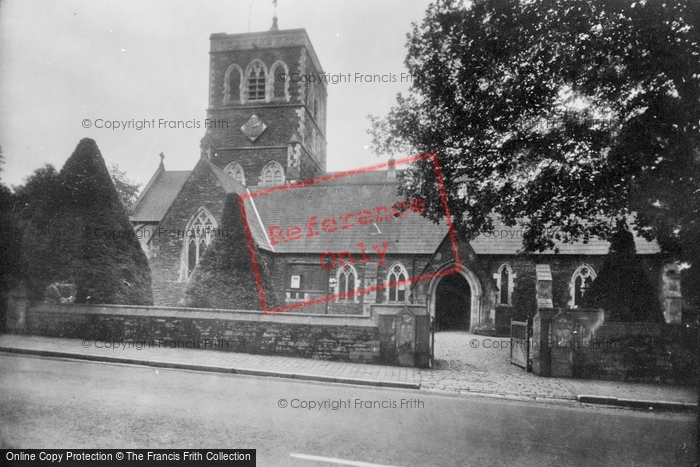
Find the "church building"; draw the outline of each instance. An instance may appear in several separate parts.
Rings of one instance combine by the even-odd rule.
[[[191,171],[166,171],[163,160],[133,206],[130,218],[146,252],[152,272],[153,294],[156,306],[182,306],[187,284],[203,253],[220,232],[223,203],[228,193],[246,194],[245,213],[255,245],[270,259],[270,274],[278,301],[290,305],[336,294],[336,299],[300,308],[295,312],[368,315],[371,304],[425,303],[440,329],[472,330],[494,325],[497,307],[512,306],[514,285],[525,278],[551,274],[554,307],[578,307],[582,295],[600,270],[609,248],[608,242],[592,238],[588,243],[560,244],[558,253],[519,255],[523,237],[513,229],[496,222],[496,231],[508,231],[508,235],[487,234],[454,244],[444,223],[436,224],[420,215],[421,203],[408,202],[397,194],[397,169],[391,162],[381,170],[364,170],[340,174],[327,173],[326,109],[328,96],[325,82],[291,79],[291,76],[322,75],[322,67],[305,29],[278,30],[276,18],[267,32],[211,35],[207,127]],[[681,299],[677,267],[655,244],[635,236],[636,248],[657,291],[667,322],[679,322]],[[429,280],[411,282],[410,278],[431,275]],[[443,276],[432,274],[456,268],[455,272]],[[285,188],[314,178],[318,182]],[[352,292],[367,288],[367,293],[359,295]],[[229,309],[238,309],[233,301]]]

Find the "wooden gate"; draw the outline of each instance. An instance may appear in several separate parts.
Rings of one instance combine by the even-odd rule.
[[[527,321],[520,322],[511,320],[510,354],[511,363],[530,371],[529,362],[530,339],[529,322]]]

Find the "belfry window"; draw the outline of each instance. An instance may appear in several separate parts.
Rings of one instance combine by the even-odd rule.
[[[265,100],[266,80],[266,74],[262,63],[258,62],[251,65],[249,69],[247,78],[248,82],[248,101]]]
[[[227,104],[241,101],[241,84],[243,73],[240,67],[235,64],[231,64],[226,71],[224,82],[224,104]]]

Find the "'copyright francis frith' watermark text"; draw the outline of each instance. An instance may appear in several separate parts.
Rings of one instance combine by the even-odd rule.
[[[143,340],[114,341],[97,339],[93,340],[85,339],[82,342],[82,347],[87,349],[90,348],[102,349],[123,350],[131,349],[138,350],[157,348],[165,348],[174,349],[178,348],[189,349],[210,349],[214,350],[227,349],[231,347],[229,342],[225,339],[181,340],[169,340],[163,339]]]
[[[332,399],[316,400],[294,399],[288,400],[283,398],[278,400],[278,408],[285,408],[309,410],[331,410],[335,411],[339,410],[368,409],[420,409],[425,408],[425,404],[423,400],[417,398],[403,399],[369,400],[356,398],[354,399]]]
[[[353,73],[349,72],[345,73],[325,73],[305,74],[295,72],[291,73],[279,73],[274,77],[278,82],[309,83],[322,83],[335,85],[345,83],[413,83],[413,76],[407,72],[397,73],[384,73],[380,74],[364,73],[357,72]]]
[[[228,229],[222,228],[209,228],[211,227],[182,230],[183,229],[165,229],[161,227],[149,229],[142,228],[137,230],[129,229],[127,230],[96,228],[85,227],[82,231],[82,236],[87,237],[120,238],[131,237],[141,239],[145,238],[148,239],[156,237],[185,238],[201,238],[206,237],[210,238],[229,237]]]
[[[81,123],[83,128],[90,128],[112,130],[134,130],[138,131],[147,130],[180,129],[178,130],[199,129],[225,129],[229,128],[229,122],[224,119],[204,119],[176,120],[148,118],[120,120],[115,120],[98,118],[96,119],[83,119]]]
[[[506,350],[513,348],[535,349],[540,348],[554,349],[559,348],[588,349],[610,349],[615,348],[619,345],[616,341],[604,339],[602,340],[593,339],[564,341],[560,342],[549,340],[538,341],[534,340],[529,342],[520,340],[512,341],[508,339],[487,339],[481,340],[473,338],[470,342],[470,347],[475,349],[480,347],[485,349]]]

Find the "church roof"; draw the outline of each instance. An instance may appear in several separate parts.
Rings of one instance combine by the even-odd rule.
[[[368,254],[376,253],[372,245],[382,248],[383,242],[388,242],[387,254],[432,254],[447,233],[446,225],[438,225],[410,210],[400,217],[393,216],[392,209],[395,203],[403,201],[397,194],[397,183],[386,181],[386,172],[384,172],[384,182],[379,184],[377,176],[373,183],[361,183],[366,174],[355,180],[345,176],[346,184],[342,185],[337,181],[281,190],[256,196],[246,202],[248,222],[251,226],[251,233],[259,246],[278,253],[305,253],[342,252],[361,253],[360,242]],[[335,219],[337,231],[325,232],[322,226],[323,221],[329,218]],[[296,241],[289,238],[288,230],[294,226],[302,228],[302,237]],[[319,235],[309,237],[309,228],[305,225],[314,216],[317,224],[311,228]],[[362,219],[372,219],[364,226],[357,220],[361,211],[369,211]],[[263,225],[253,225],[257,220],[257,214],[251,209],[254,202]],[[340,216],[349,216],[347,223]],[[279,231],[281,236],[274,236]]]
[[[305,186],[281,187],[270,193],[269,188],[252,187],[252,196],[245,196],[246,188],[213,164],[209,165],[225,192],[243,195],[246,215],[252,238],[259,247],[278,253],[316,253],[349,251],[354,254],[361,254],[360,242],[368,255],[374,253],[373,245],[381,246],[388,241],[387,254],[433,254],[448,232],[445,223],[436,224],[409,209],[405,215],[396,218],[391,210],[395,203],[405,201],[397,193],[397,180],[388,180],[386,170],[360,171],[353,173],[326,174],[324,181]],[[190,174],[190,171],[166,171],[160,166],[137,200],[130,218],[131,222],[160,222],[163,218]],[[522,247],[522,230],[517,226],[509,227],[494,218],[494,232],[481,234],[470,243],[477,255],[515,255]],[[578,242],[573,244],[556,243],[561,255],[606,255],[609,250],[609,242],[593,238],[587,243]],[[635,235],[637,254],[655,254],[660,252],[659,245]],[[337,230],[325,233],[322,222],[329,218],[335,219]],[[363,226],[358,222],[360,211],[369,211],[372,221]],[[289,237],[289,228],[299,225],[302,237],[295,241]],[[316,225],[311,227],[318,235],[308,237],[309,229],[306,225],[314,215]],[[345,229],[342,217],[350,214]]]
[[[517,226],[509,227],[494,217],[494,228],[493,232],[482,233],[469,243],[477,254],[484,255],[512,255],[522,248],[522,239],[523,229]],[[559,250],[559,254],[568,255],[606,255],[609,251],[610,243],[597,238],[591,238],[587,243],[579,242],[570,244],[554,241]],[[661,252],[657,242],[650,242],[637,235],[633,232],[637,254],[655,254]],[[546,251],[541,254],[552,254],[554,251]]]
[[[284,188],[271,192],[264,191],[245,201],[247,216],[252,236],[260,247],[279,253],[316,253],[349,251],[353,253],[362,253],[357,243],[362,243],[368,254],[373,254],[372,245],[390,242],[386,254],[433,254],[448,232],[445,223],[437,224],[409,210],[406,215],[363,225],[358,224],[358,213],[364,209],[373,213],[373,221],[377,221],[376,206],[386,206],[390,212],[393,205],[404,200],[397,193],[397,181],[387,179],[387,171],[372,171],[359,171],[352,175],[332,178],[309,186]],[[493,232],[481,234],[469,243],[477,255],[515,255],[522,247],[522,229],[516,226],[508,227],[496,218]],[[587,243],[579,242],[573,244],[555,243],[561,255],[606,255],[609,251],[609,242],[593,237]],[[637,254],[655,254],[660,252],[659,245],[635,235]],[[331,232],[323,232],[322,223],[326,218],[334,218],[337,223],[338,230]],[[288,231],[293,225],[301,228],[300,238],[296,241],[289,238]],[[318,235],[309,237],[309,228],[305,225],[313,215],[318,225],[311,227]],[[353,213],[348,222],[353,224],[352,228],[342,229],[343,222],[340,216]],[[279,233],[282,237],[275,237],[272,233]],[[552,250],[542,254],[553,254]]]
[[[163,218],[172,204],[180,190],[192,171],[165,171],[161,165],[142,192],[133,207],[130,216],[131,222],[160,222]]]
[[[213,164],[209,163],[208,165],[219,181],[222,187],[226,193],[236,193],[239,195],[246,193],[245,186],[230,176]]]

